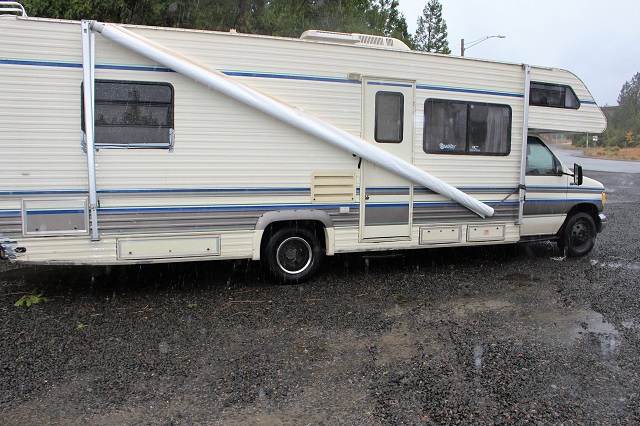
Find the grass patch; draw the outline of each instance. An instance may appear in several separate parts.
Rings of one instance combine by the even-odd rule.
[[[30,307],[33,305],[48,301],[49,299],[45,297],[41,294],[35,294],[35,291],[29,294],[24,295],[16,302],[14,304],[15,307],[19,307],[23,306]]]
[[[590,157],[613,159],[628,160],[640,160],[640,147],[625,148],[613,147],[601,147],[597,148],[591,148],[583,155]]]

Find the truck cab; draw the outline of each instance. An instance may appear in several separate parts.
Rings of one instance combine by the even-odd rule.
[[[602,231],[607,222],[606,216],[602,213],[606,198],[604,186],[598,181],[583,176],[581,166],[574,164],[573,170],[569,169],[552,151],[543,141],[539,135],[528,135],[527,146],[527,157],[525,175],[526,196],[523,209],[523,221],[521,229],[522,240],[555,240],[567,256],[582,256],[588,254],[595,244],[597,233]]]

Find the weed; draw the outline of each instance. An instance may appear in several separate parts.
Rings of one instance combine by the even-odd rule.
[[[80,330],[85,328],[89,326],[86,324],[85,324],[78,322],[76,328],[76,330]]]
[[[27,307],[44,302],[48,302],[49,299],[45,297],[41,294],[35,294],[35,290],[29,294],[23,295],[16,303],[15,301],[14,306],[18,307],[26,305]]]

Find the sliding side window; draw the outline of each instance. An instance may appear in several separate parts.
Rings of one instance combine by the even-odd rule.
[[[398,92],[391,92],[381,91],[376,93],[375,104],[375,132],[374,137],[376,142],[385,143],[401,143],[403,139],[404,95]]]
[[[575,109],[579,109],[580,103],[574,91],[570,86],[557,84],[536,82],[531,82],[530,87],[530,99],[529,104],[533,106],[553,107],[558,108]]]
[[[95,148],[164,148],[169,149],[173,146],[174,112],[174,94],[173,87],[167,83],[96,80],[95,85]],[[82,123],[84,132],[84,117]]]
[[[426,99],[424,113],[425,117],[424,122],[423,148],[426,153],[435,154],[501,155],[509,155],[511,146],[511,109],[509,105],[504,105],[433,99]]]

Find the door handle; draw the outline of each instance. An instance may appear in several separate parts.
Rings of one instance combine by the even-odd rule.
[[[367,193],[365,196],[365,200],[369,200],[369,196]]]

